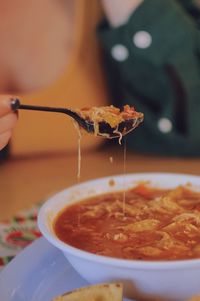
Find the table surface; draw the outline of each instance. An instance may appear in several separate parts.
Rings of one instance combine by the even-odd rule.
[[[76,153],[72,154],[61,154],[34,156],[25,158],[13,158],[0,165],[0,220],[10,218],[21,210],[29,209],[33,205],[45,200],[55,193],[69,186],[77,183],[77,170],[78,162]],[[127,153],[126,160],[126,173],[151,172],[160,172],[187,173],[196,175],[200,175],[200,159],[176,158],[167,158],[152,156],[147,156],[130,153]],[[115,148],[103,149],[86,153],[82,153],[81,176],[79,182],[100,177],[124,173],[124,155],[123,146]],[[110,157],[114,158],[112,163]]]

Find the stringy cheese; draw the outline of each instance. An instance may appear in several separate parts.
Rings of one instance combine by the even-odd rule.
[[[114,134],[118,137],[119,137],[119,144],[121,144],[123,136],[123,134],[126,134],[134,129],[138,124],[138,120],[143,118],[143,113],[142,113],[135,111],[134,107],[130,107],[129,105],[125,105],[122,112],[120,109],[115,107],[112,105],[110,106],[94,107],[88,108],[84,108],[80,110],[77,110],[77,113],[83,118],[88,121],[93,123],[94,127],[94,135],[97,136],[101,136],[107,138],[113,138],[113,136],[108,133],[103,133],[100,131],[99,124],[102,122],[109,124],[112,129]],[[123,122],[127,120],[130,120],[133,119],[134,123],[131,127],[129,131],[125,128],[121,132],[119,129],[119,125]]]
[[[82,136],[80,128],[77,122],[73,121],[74,126],[78,134],[78,167],[77,174],[77,178],[79,181],[81,174],[81,142]]]
[[[130,107],[129,105],[125,105],[123,111],[120,111],[120,109],[115,107],[113,105],[109,106],[95,107],[89,108],[85,108],[76,111],[81,117],[88,121],[93,122],[94,126],[94,136],[101,136],[107,138],[112,138],[108,133],[104,133],[100,132],[99,125],[100,122],[104,122],[110,125],[113,130],[113,133],[119,137],[118,141],[120,145],[122,144],[123,132],[120,133],[119,126],[122,122],[126,120],[133,119],[134,123],[130,129],[131,132],[138,124],[138,119],[143,117],[143,113],[135,111],[134,107]],[[78,167],[77,178],[80,179],[81,165],[81,139],[82,137],[79,125],[74,121],[74,126],[78,133]],[[124,130],[127,134],[129,131]]]
[[[121,146],[123,135],[122,134],[118,129],[119,124],[114,132],[113,130],[113,133],[116,133],[118,135],[119,139],[118,138],[118,142]]]

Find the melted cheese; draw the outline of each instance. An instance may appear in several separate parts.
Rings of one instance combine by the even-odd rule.
[[[78,134],[78,164],[77,175],[77,179],[79,180],[81,176],[81,142],[82,136],[80,128],[78,124],[76,123],[78,122],[73,121],[74,126]]]
[[[165,190],[153,188],[145,184],[140,184],[131,190],[125,191],[126,201],[124,215],[124,206],[123,191],[98,196],[67,207],[64,211],[59,214],[55,221],[55,233],[60,239],[73,246],[90,252],[102,255],[129,259],[156,260],[174,260],[181,259],[200,258],[200,193],[193,192],[185,187],[179,187],[169,190]],[[183,205],[182,200],[185,201]]]

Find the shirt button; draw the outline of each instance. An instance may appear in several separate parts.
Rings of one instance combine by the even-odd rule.
[[[113,46],[111,50],[111,54],[113,58],[117,61],[121,61],[121,62],[126,60],[127,59],[129,55],[129,51],[128,50],[125,46],[121,44],[116,44],[118,45]]]
[[[161,118],[158,122],[158,129],[163,133],[168,133],[172,131],[173,125],[172,127],[172,122],[167,118]]]
[[[150,46],[152,42],[152,38],[150,34],[148,32],[144,31],[138,31],[133,37],[133,43],[134,43],[136,47],[144,49],[149,47]]]

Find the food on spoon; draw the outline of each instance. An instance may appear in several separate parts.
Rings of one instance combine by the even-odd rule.
[[[62,241],[79,249],[101,255],[118,258],[142,260],[175,260],[196,258],[200,258],[200,192],[193,191],[189,185],[179,186],[172,189],[164,189],[152,187],[146,183],[140,183],[125,193],[125,200],[124,197],[124,192],[116,192],[99,195],[68,206],[61,211],[55,218],[53,226],[56,236]]]
[[[129,107],[131,106],[127,105],[124,106],[122,111],[118,108],[112,105],[108,106],[96,107],[87,108],[85,108],[76,111],[80,116],[88,121],[90,121],[94,123],[94,131],[95,135],[99,135],[99,124],[103,122],[109,124],[111,128],[115,129],[117,131],[120,124],[128,120],[132,120],[133,119],[135,120],[135,124],[133,124],[133,128],[137,126],[140,122],[142,122],[144,117],[143,113],[137,112],[134,107]],[[124,135],[126,131],[126,129],[125,128],[124,131]],[[123,131],[122,134],[123,136]]]
[[[109,123],[112,128],[116,127],[119,123],[128,119],[143,117],[143,113],[136,112],[134,107],[130,107],[129,105],[125,105],[122,112],[119,108],[112,106],[114,105],[109,105],[111,106],[94,107],[88,108],[83,108],[79,111],[80,115],[84,118],[92,121],[96,123],[102,122],[106,122]]]
[[[88,286],[77,289],[73,291],[57,297],[52,300],[53,301],[113,301],[122,301],[123,289],[122,284],[120,283],[106,283],[104,284],[100,284]]]

